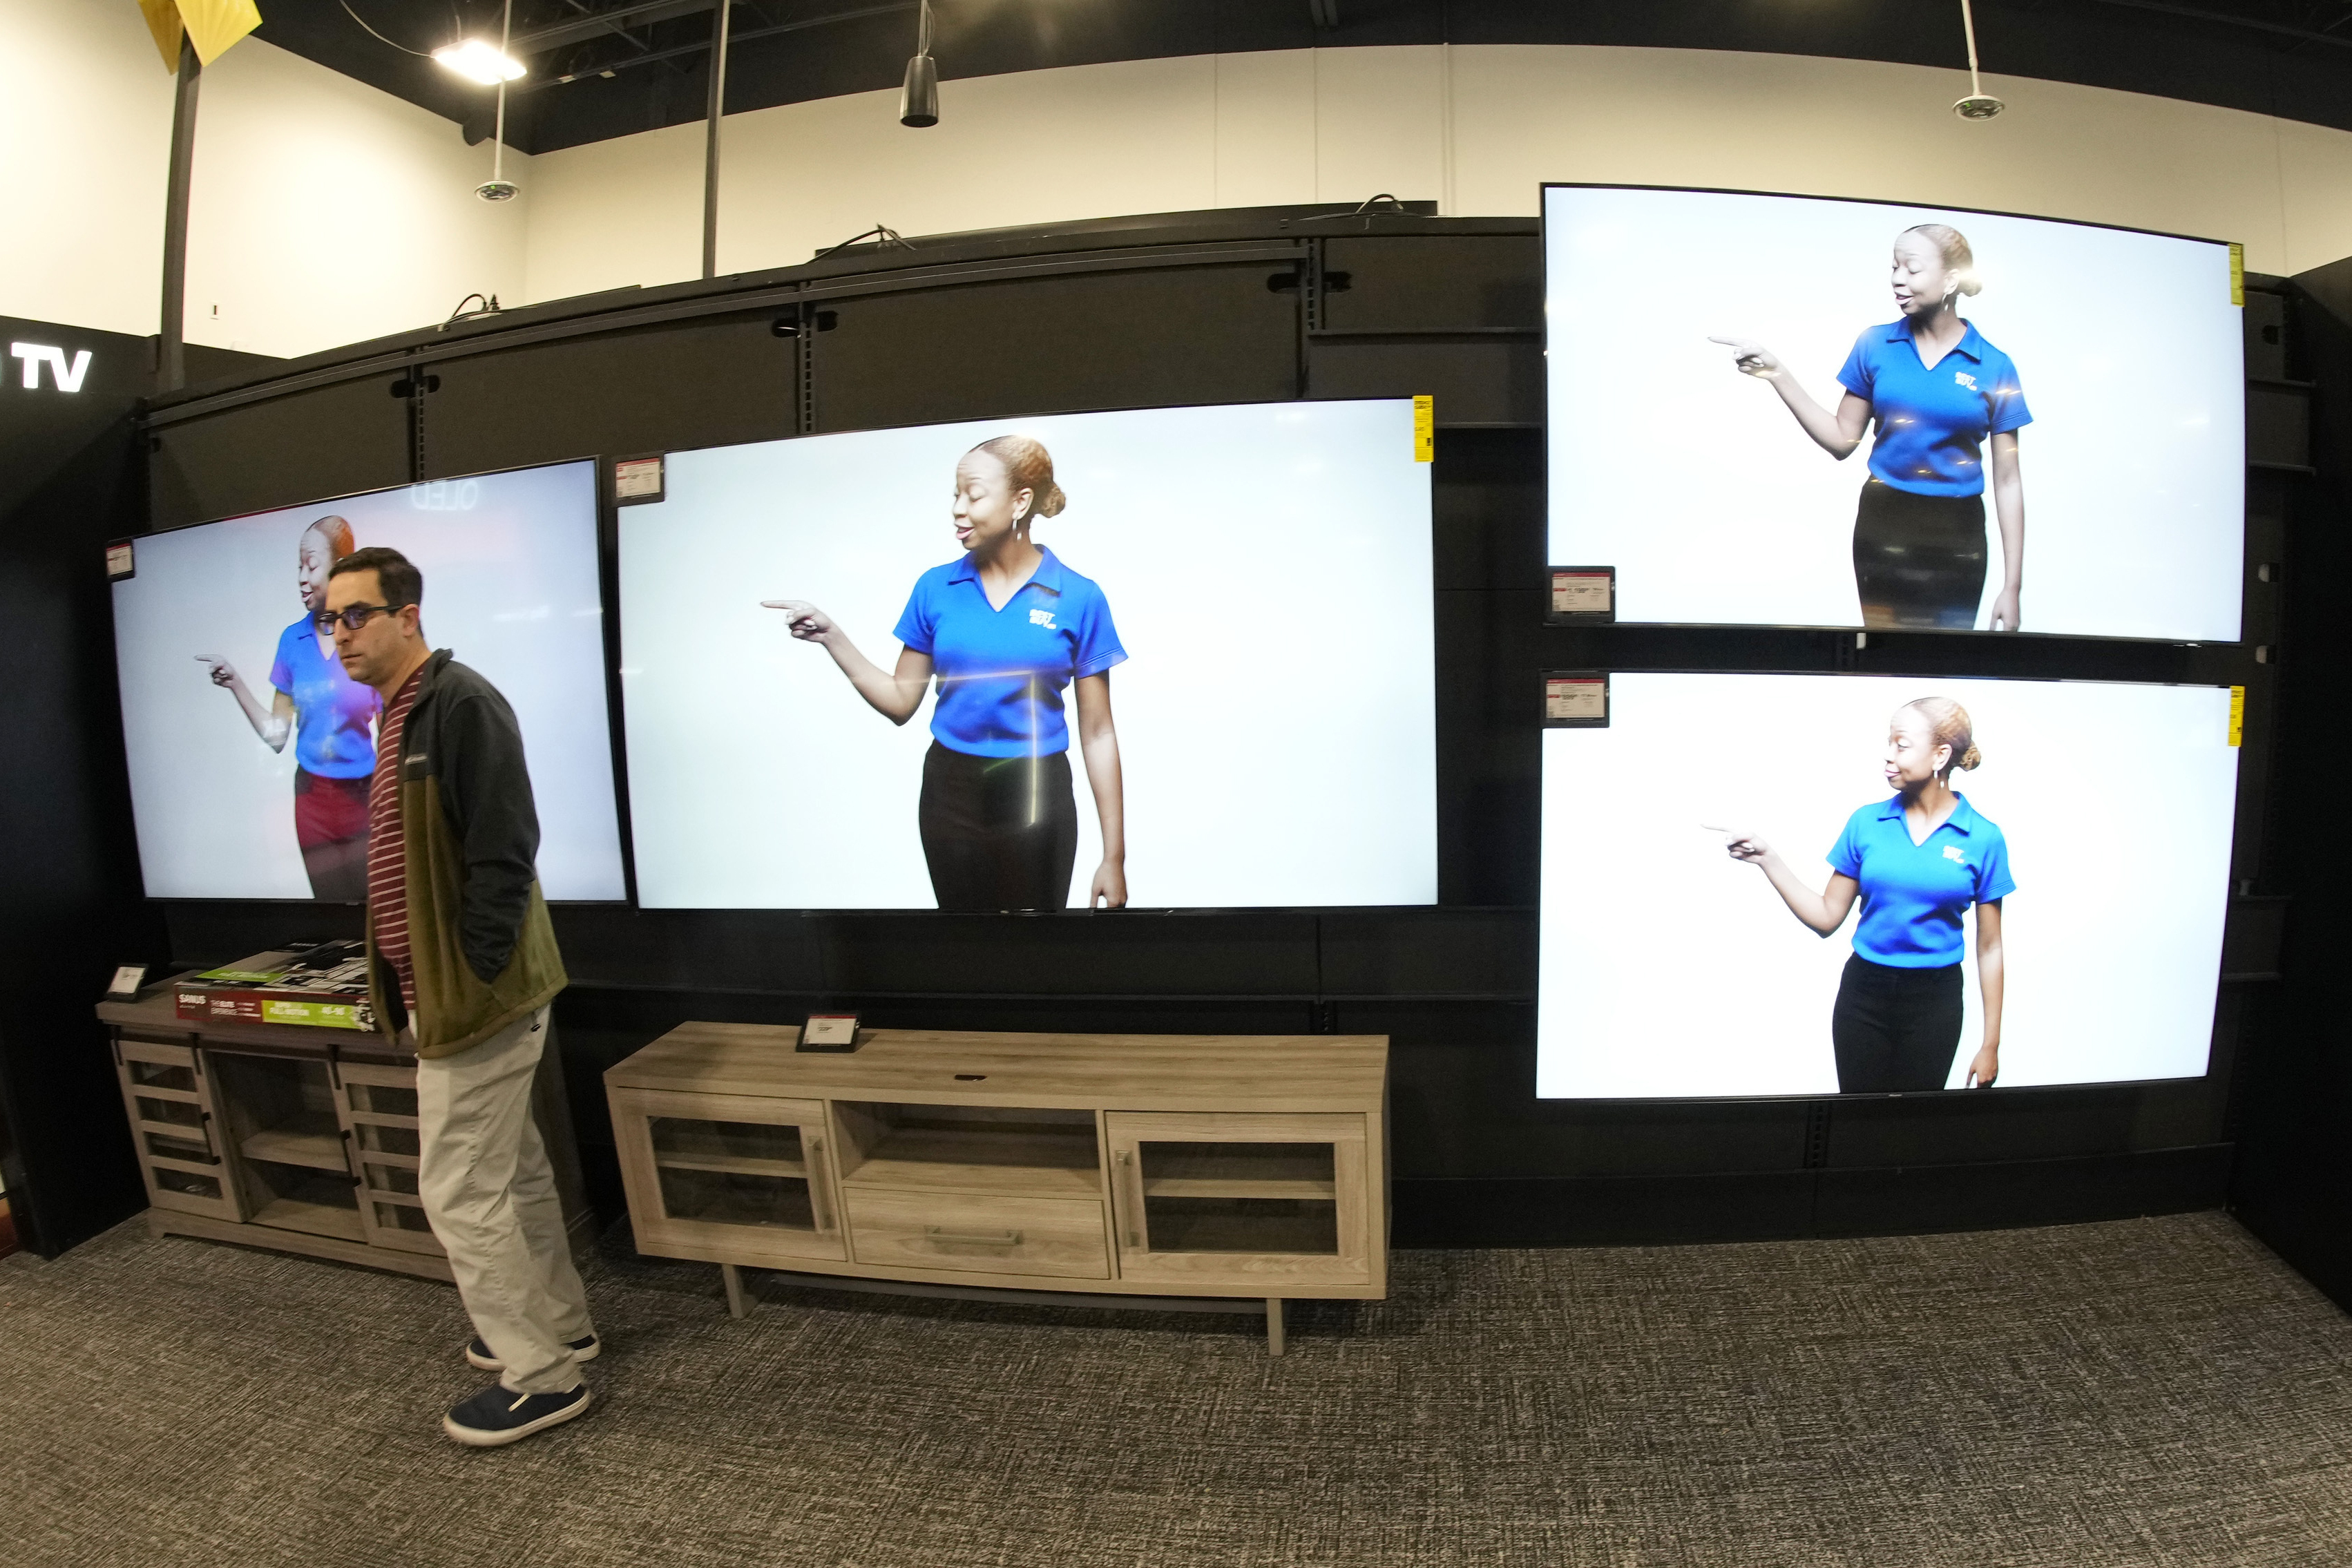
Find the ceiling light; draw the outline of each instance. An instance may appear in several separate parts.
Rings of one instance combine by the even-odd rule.
[[[900,122],[909,128],[929,128],[939,123],[938,76],[936,63],[930,54],[933,28],[929,0],[920,0],[918,51],[908,63],[902,89]]]
[[[1953,112],[1961,119],[1975,121],[1990,120],[2002,112],[2006,106],[2003,100],[1983,92],[1979,76],[1978,58],[1970,0],[1961,0],[1971,82],[1971,93],[1953,103]]]
[[[525,66],[483,40],[468,38],[434,51],[432,58],[438,63],[467,79],[484,86],[496,86],[522,78],[526,73]]]

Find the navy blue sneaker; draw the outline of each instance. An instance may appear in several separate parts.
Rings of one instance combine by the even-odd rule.
[[[504,1446],[583,1414],[591,1403],[591,1392],[584,1383],[570,1391],[559,1394],[521,1394],[497,1384],[455,1405],[444,1418],[444,1429],[455,1441],[473,1447]]]
[[[470,1341],[465,1352],[465,1358],[469,1364],[480,1370],[497,1373],[505,1371],[505,1363],[494,1355],[484,1340],[478,1336]],[[601,1352],[601,1339],[593,1331],[583,1338],[567,1342],[567,1347],[571,1352],[575,1364],[595,1359]]]

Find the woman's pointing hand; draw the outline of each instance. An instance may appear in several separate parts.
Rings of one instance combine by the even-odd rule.
[[[788,629],[793,637],[803,640],[820,640],[835,629],[835,624],[818,607],[807,602],[790,600],[768,600],[761,602],[762,607],[785,611],[788,616]]]
[[[1709,342],[1733,348],[1736,367],[1745,374],[1761,378],[1772,378],[1779,374],[1782,367],[1777,357],[1762,345],[1748,341],[1710,335]]]

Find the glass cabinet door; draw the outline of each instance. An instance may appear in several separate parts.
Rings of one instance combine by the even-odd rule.
[[[1121,1278],[1210,1287],[1213,1282],[1279,1296],[1286,1282],[1360,1283],[1370,1279],[1365,1117],[1353,1114],[1110,1112],[1107,1117]]]
[[[190,1046],[123,1038],[117,1040],[118,1073],[144,1181],[152,1205],[234,1222],[242,1220],[236,1185],[222,1150],[211,1086]]]
[[[415,1068],[343,1062],[337,1064],[337,1105],[352,1167],[357,1177],[356,1194],[362,1228],[368,1244],[434,1256],[446,1255],[426,1219],[418,1189],[419,1125]]]
[[[608,1090],[624,1180],[640,1252],[730,1263],[790,1267],[794,1261],[845,1258],[826,1142],[824,1107],[820,1101],[617,1089]]]

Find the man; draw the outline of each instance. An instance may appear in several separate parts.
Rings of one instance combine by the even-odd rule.
[[[426,1217],[445,1247],[477,1336],[465,1352],[471,1365],[501,1373],[499,1384],[454,1406],[443,1423],[451,1438],[476,1447],[507,1444],[583,1414],[591,1399],[576,1366],[601,1350],[569,1250],[549,1159],[531,1114],[530,1088],[547,1037],[548,1005],[567,982],[534,869],[539,830],[519,727],[507,700],[478,673],[427,646],[421,628],[422,574],[396,550],[360,549],[333,565],[320,621],[349,675],[382,697],[370,805],[367,909],[373,1005],[380,1026],[418,1054],[419,1188]]]

